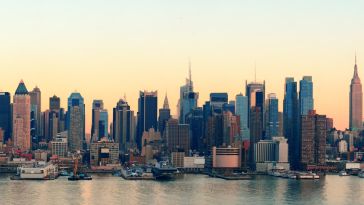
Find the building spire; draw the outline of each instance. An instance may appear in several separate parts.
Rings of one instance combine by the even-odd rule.
[[[170,109],[169,106],[168,97],[167,96],[167,92],[166,92],[163,106],[163,109]]]

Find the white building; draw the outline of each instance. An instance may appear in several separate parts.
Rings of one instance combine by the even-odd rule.
[[[347,153],[348,149],[348,142],[347,144],[346,140],[340,140],[340,142],[338,144],[338,152],[341,153]]]
[[[56,137],[52,142],[51,140],[52,155],[56,155],[60,157],[67,157],[68,151],[68,139],[67,141],[68,136],[68,132],[66,131],[64,132],[58,133]]]

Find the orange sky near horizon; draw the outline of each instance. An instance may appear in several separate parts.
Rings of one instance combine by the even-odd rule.
[[[176,107],[179,96],[179,87],[184,84],[188,73],[188,58],[192,63],[192,76],[196,91],[200,93],[199,105],[202,106],[212,92],[228,92],[230,100],[234,100],[236,94],[245,92],[245,80],[254,81],[254,68],[256,63],[258,81],[266,81],[266,93],[277,93],[281,111],[283,107],[284,83],[286,77],[293,77],[298,81],[305,75],[313,75],[315,108],[319,114],[324,114],[334,119],[334,125],[340,129],[348,128],[349,108],[349,87],[353,72],[355,51],[358,51],[358,61],[359,75],[363,78],[364,60],[364,14],[362,10],[364,3],[351,1],[326,3],[313,1],[298,2],[284,1],[260,3],[253,1],[232,1],[226,4],[221,1],[186,1],[182,2],[157,0],[136,2],[124,1],[112,1],[105,3],[98,1],[64,1],[60,2],[36,1],[6,2],[0,9],[0,24],[2,28],[0,35],[0,90],[14,93],[18,83],[22,78],[30,91],[37,85],[42,90],[42,110],[48,109],[49,98],[55,94],[60,97],[62,106],[66,108],[67,99],[71,92],[77,90],[85,98],[86,108],[86,131],[90,133],[91,121],[91,108],[93,99],[103,99],[105,106],[109,111],[109,122],[112,122],[112,109],[125,93],[132,109],[136,112],[139,90],[158,90],[160,108],[167,91],[172,113],[176,115]]]

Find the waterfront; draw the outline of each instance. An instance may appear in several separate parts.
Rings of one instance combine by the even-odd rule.
[[[183,178],[173,181],[160,182],[156,181],[130,181],[108,175],[93,175],[94,180],[88,181],[69,182],[66,177],[61,177],[56,180],[46,181],[11,181],[8,175],[0,175],[0,182],[1,204],[12,204],[16,205],[31,204],[52,204],[56,205],[75,204],[175,204],[269,204],[361,204],[358,202],[364,202],[364,180],[355,176],[345,177],[341,177],[334,175],[329,175],[318,181],[306,181],[292,180],[267,176],[257,176],[257,180],[227,181],[222,179],[212,178],[202,175],[185,175]]]

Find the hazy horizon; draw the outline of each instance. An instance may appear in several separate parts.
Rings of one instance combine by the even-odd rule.
[[[230,100],[234,100],[237,93],[245,93],[245,81],[254,81],[255,63],[257,71],[257,81],[266,81],[267,93],[277,93],[280,112],[283,108],[284,82],[286,77],[294,77],[297,82],[305,75],[313,76],[315,108],[319,114],[325,114],[334,120],[334,125],[339,129],[348,128],[349,108],[349,85],[353,75],[355,50],[357,52],[359,73],[361,78],[364,53],[364,14],[362,10],[364,2],[348,1],[343,2],[323,1],[275,1],[262,3],[253,1],[182,1],[140,1],[136,2],[124,1],[67,1],[57,2],[24,0],[13,2],[4,2],[0,8],[0,22],[3,32],[0,33],[0,90],[9,92],[13,95],[19,82],[22,78],[30,92],[36,85],[42,90],[42,111],[48,109],[49,98],[55,94],[61,98],[61,105],[65,108],[70,93],[76,90],[84,97],[86,106],[86,132],[90,133],[92,99],[102,99],[109,112],[109,122],[112,122],[112,109],[125,93],[132,108],[136,113],[139,90],[158,90],[158,105],[162,106],[165,93],[167,92],[172,112],[175,116],[180,86],[184,84],[188,73],[188,58],[192,63],[192,74],[195,90],[200,93],[199,106],[203,105],[211,92],[228,92]]]

